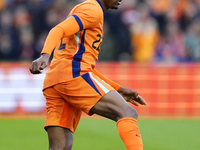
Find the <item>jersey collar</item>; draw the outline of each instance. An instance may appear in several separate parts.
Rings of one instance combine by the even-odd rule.
[[[105,12],[101,3],[99,0],[96,0],[99,4],[101,7],[103,11],[104,14]]]

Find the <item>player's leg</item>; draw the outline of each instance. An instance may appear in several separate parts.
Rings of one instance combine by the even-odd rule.
[[[110,91],[112,92],[108,92],[104,97],[102,97],[100,101],[98,101],[90,111],[93,113],[98,114],[105,117],[113,120],[117,122],[117,126],[118,128],[119,134],[125,145],[127,149],[128,150],[143,150],[143,144],[142,140],[138,127],[137,119],[138,115],[136,110],[127,103],[120,94],[116,91]]]
[[[136,120],[138,116],[136,109],[130,106],[121,95],[110,86],[99,78],[99,77],[92,73],[86,73],[68,82],[58,84],[54,86],[54,89],[63,97],[67,96],[67,101],[74,106],[82,110],[86,113],[90,115],[90,114],[95,113],[105,117],[113,120],[117,122],[117,124],[120,136],[124,142],[128,150],[142,150],[142,141]]]
[[[48,126],[50,127],[47,127],[47,130],[49,142],[49,150],[70,150],[72,149],[73,141],[73,132],[66,128],[52,126]]]
[[[82,111],[76,108],[70,104],[65,100],[55,91],[53,87],[46,89],[43,92],[46,99],[46,106],[47,110],[46,117],[45,128],[48,134],[49,142],[49,150],[71,150],[73,142],[73,132],[75,132],[77,126],[81,116]]]
[[[138,115],[138,114],[135,108],[131,107],[125,100],[117,91],[113,90],[114,91],[111,91],[101,98],[93,107],[90,111],[93,113],[100,115],[113,120],[117,122],[120,119],[126,117],[131,117],[137,119]]]

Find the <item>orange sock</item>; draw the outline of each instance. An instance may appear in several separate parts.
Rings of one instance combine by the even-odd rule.
[[[119,134],[125,145],[127,150],[143,150],[143,144],[140,132],[139,132],[137,120],[134,118],[128,117],[124,117],[126,118],[123,118],[119,120],[118,119],[117,125],[119,133]]]

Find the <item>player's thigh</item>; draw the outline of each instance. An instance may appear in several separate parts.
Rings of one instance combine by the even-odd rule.
[[[46,107],[47,111],[46,114],[45,129],[49,126],[58,126],[69,129],[73,132],[75,132],[76,129],[80,119],[82,112],[80,109],[76,108],[69,103],[58,94],[53,87],[52,87],[45,89],[43,92],[46,99]]]
[[[91,110],[91,112],[105,117],[111,119],[115,121],[117,121],[122,118],[125,117],[132,117],[137,119],[138,115],[136,109],[130,106],[120,94],[116,91],[111,91],[101,98],[101,100],[97,102]]]
[[[49,149],[53,150],[62,149],[67,150],[71,150],[73,142],[73,132],[68,129],[60,127],[54,126],[49,126],[48,125],[47,130],[49,141]]]

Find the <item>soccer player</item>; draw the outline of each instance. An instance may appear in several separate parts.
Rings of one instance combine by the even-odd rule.
[[[67,19],[51,29],[46,40],[40,57],[34,61],[32,63],[29,69],[34,75],[42,72],[40,71],[47,66],[49,58],[55,47],[54,56],[49,69],[44,80],[43,93],[46,99],[47,116],[45,124],[45,128],[48,134],[50,150],[69,150],[72,148],[73,136],[81,116],[81,112],[84,111],[87,115],[97,114],[110,119],[116,121],[119,134],[125,145],[128,150],[143,150],[143,145],[140,133],[138,127],[137,119],[138,115],[136,109],[130,106],[127,101],[137,105],[139,104],[146,105],[145,100],[135,91],[131,89],[123,87],[100,74],[95,68],[95,64],[99,54],[103,36],[103,21],[104,13],[109,9],[117,9],[121,2],[121,0],[88,0],[75,6],[70,13]]]

